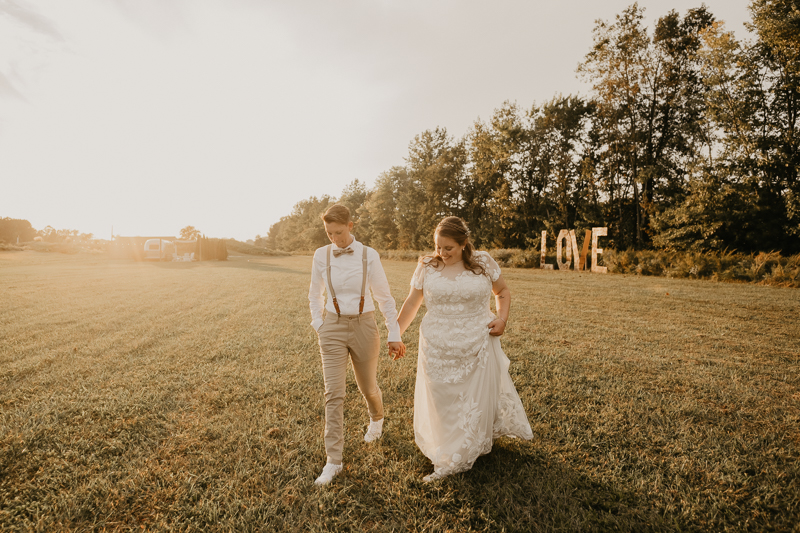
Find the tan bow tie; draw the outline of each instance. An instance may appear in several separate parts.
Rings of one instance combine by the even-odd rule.
[[[353,249],[349,247],[345,247],[347,248],[339,249],[334,249],[333,252],[334,257],[338,257],[343,254],[353,254]]]

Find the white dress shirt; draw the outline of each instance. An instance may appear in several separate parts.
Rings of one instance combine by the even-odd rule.
[[[342,315],[358,315],[363,275],[362,257],[364,245],[354,239],[348,247],[353,250],[353,254],[345,254],[335,257],[332,251],[340,248],[331,243],[331,280],[334,286],[336,298]],[[401,342],[395,301],[391,295],[390,288],[377,251],[368,247],[367,258],[367,277],[363,312],[375,311],[374,299],[378,301],[379,308],[385,319],[389,342]],[[316,250],[313,258],[311,282],[308,296],[312,319],[311,325],[317,331],[323,322],[323,308],[332,314],[336,312],[327,283],[326,260],[328,246]],[[327,292],[327,301],[323,296],[323,292]],[[373,299],[368,296],[371,291]]]

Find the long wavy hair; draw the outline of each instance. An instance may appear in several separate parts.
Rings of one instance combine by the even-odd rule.
[[[477,275],[488,275],[485,268],[475,257],[475,248],[469,238],[470,232],[465,222],[459,217],[451,216],[443,219],[436,227],[434,234],[452,239],[460,246],[464,247],[462,254],[464,267]],[[421,256],[419,262],[430,265],[436,268],[444,265],[444,260],[435,251],[432,255]]]

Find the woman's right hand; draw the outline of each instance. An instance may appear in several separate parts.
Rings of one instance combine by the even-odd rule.
[[[402,341],[398,342],[387,342],[389,349],[389,353],[392,357],[394,361],[402,358],[405,354],[406,348],[403,342]]]

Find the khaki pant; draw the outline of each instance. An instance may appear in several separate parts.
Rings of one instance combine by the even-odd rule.
[[[343,407],[345,394],[348,360],[352,361],[356,382],[367,404],[370,418],[373,422],[383,418],[382,394],[376,379],[378,359],[380,348],[380,339],[373,311],[360,315],[339,315],[328,313],[318,331],[325,389],[325,427],[324,438],[328,463],[341,464],[344,440],[343,435]]]

